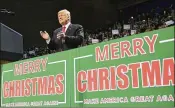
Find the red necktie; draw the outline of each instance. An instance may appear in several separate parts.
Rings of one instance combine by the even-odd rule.
[[[62,28],[62,32],[65,33],[65,31],[66,27],[64,25]]]

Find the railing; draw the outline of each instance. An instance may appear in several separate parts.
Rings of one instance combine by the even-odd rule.
[[[29,59],[7,64],[2,66],[1,89],[1,106],[24,106],[32,107],[41,106],[45,107],[49,106],[66,107],[118,107],[166,107],[166,108],[174,106],[174,27],[171,27],[135,35],[93,45],[58,53]]]

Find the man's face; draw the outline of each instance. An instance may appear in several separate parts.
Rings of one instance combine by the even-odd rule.
[[[66,12],[62,11],[64,12],[59,12],[58,14],[58,18],[59,22],[61,25],[65,25],[67,23],[68,19],[68,14],[67,16]]]

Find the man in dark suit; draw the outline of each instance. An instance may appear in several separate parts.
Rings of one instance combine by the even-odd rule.
[[[58,51],[62,51],[70,49],[76,48],[82,44],[83,43],[84,35],[83,27],[81,25],[77,24],[71,24],[71,19],[70,12],[67,10],[65,9],[58,12],[58,17],[59,23],[63,26],[59,28],[54,31],[52,39],[46,31],[40,31],[40,35],[41,35],[43,39],[45,39],[48,45],[49,49]]]

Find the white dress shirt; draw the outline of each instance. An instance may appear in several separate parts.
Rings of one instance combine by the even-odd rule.
[[[65,28],[65,32],[66,32],[68,28],[71,23],[70,22],[68,23],[67,24],[62,26],[63,27],[67,27]],[[50,36],[48,40],[46,40],[46,43],[49,44],[51,39]]]

